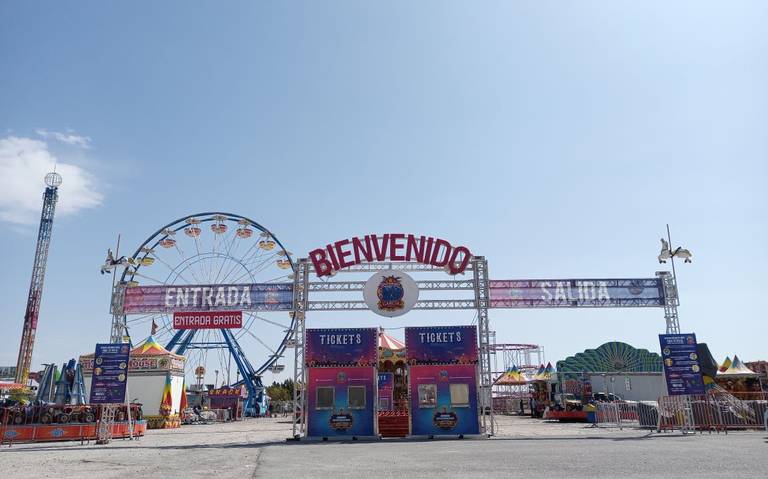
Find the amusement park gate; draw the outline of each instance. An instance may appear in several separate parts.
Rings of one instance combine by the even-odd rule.
[[[370,235],[338,241],[310,252],[307,258],[294,262],[291,255],[268,229],[243,216],[217,211],[186,216],[163,226],[145,240],[130,257],[108,256],[101,273],[123,271],[111,294],[112,342],[130,341],[129,326],[150,325],[155,339],[177,354],[186,354],[188,363],[201,369],[212,350],[219,361],[214,382],[247,389],[249,398],[246,406],[257,410],[264,391],[260,376],[267,371],[279,373],[286,367],[279,363],[288,347],[294,347],[294,402],[297,408],[293,428],[294,438],[305,436],[307,416],[306,317],[312,311],[371,311],[390,318],[415,310],[473,310],[477,321],[478,387],[481,433],[494,435],[492,396],[493,378],[491,332],[489,326],[489,309],[552,308],[664,308],[667,333],[679,333],[677,314],[678,298],[674,274],[664,271],[651,278],[629,279],[567,279],[489,280],[487,259],[471,254],[470,249],[437,238],[399,234]],[[375,274],[366,281],[338,281],[333,278],[339,274],[362,273]],[[234,382],[230,376],[231,361],[238,375]],[[279,320],[287,312],[291,323]],[[422,291],[433,298],[418,297]],[[417,276],[415,282],[407,273]]]
[[[413,306],[413,310],[474,310],[477,316],[479,361],[479,384],[481,420],[481,432],[488,435],[495,434],[492,401],[492,389],[493,385],[489,320],[488,309],[551,308],[566,308],[583,307],[600,308],[655,307],[664,309],[667,332],[679,332],[677,313],[678,298],[674,277],[669,272],[658,272],[655,278],[633,279],[557,280],[509,280],[497,281],[488,279],[488,262],[483,256],[470,256],[465,265],[465,271],[471,272],[471,279],[460,278],[416,280],[419,291],[472,292],[469,298],[418,299]],[[289,344],[295,348],[294,365],[294,401],[296,409],[294,417],[293,436],[297,439],[306,435],[307,407],[306,387],[307,383],[307,369],[305,364],[306,342],[305,326],[307,314],[312,311],[356,311],[369,309],[369,304],[359,299],[312,300],[312,294],[331,293],[365,292],[366,281],[311,281],[311,272],[319,277],[329,273],[318,274],[317,262],[305,257],[297,261],[294,279],[293,323],[294,327]],[[418,274],[448,272],[448,268],[412,261],[371,261],[356,263],[336,269],[333,273],[373,273],[383,270],[392,270]]]

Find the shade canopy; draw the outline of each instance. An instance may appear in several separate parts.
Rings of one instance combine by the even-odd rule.
[[[738,357],[739,356],[734,356],[732,364],[724,371],[718,373],[717,378],[731,378],[744,377],[742,378],[751,377],[755,377],[759,376],[759,375],[747,367]]]

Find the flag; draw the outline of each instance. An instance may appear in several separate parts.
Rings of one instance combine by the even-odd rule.
[[[151,335],[155,335],[157,331],[158,327],[153,318],[151,326]]]

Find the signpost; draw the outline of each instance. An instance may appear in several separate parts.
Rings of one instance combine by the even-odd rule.
[[[682,395],[705,394],[704,385],[697,350],[697,344],[695,334],[663,334],[659,335],[668,394],[671,396]]]
[[[104,444],[108,443],[111,437],[116,405],[125,404],[127,414],[129,437],[133,440],[133,429],[130,405],[127,400],[127,381],[130,349],[130,345],[126,343],[101,343],[96,345],[93,373],[90,394],[90,404],[103,404],[97,435],[97,443]]]
[[[96,344],[93,373],[90,394],[90,404],[118,404],[126,402],[126,390],[130,347],[128,343]]]

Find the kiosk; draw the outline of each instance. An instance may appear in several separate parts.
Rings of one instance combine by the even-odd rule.
[[[411,407],[411,434],[417,436],[453,436],[476,435],[480,433],[478,408],[477,369],[478,358],[477,331],[476,326],[438,326],[405,328],[406,352],[409,367]]]
[[[377,375],[376,366],[378,358],[377,344],[378,336],[378,328],[338,328],[334,329],[306,329],[306,366],[308,370],[307,395],[307,438],[327,440],[340,438],[347,439],[369,438],[377,436],[375,416],[377,393]]]

